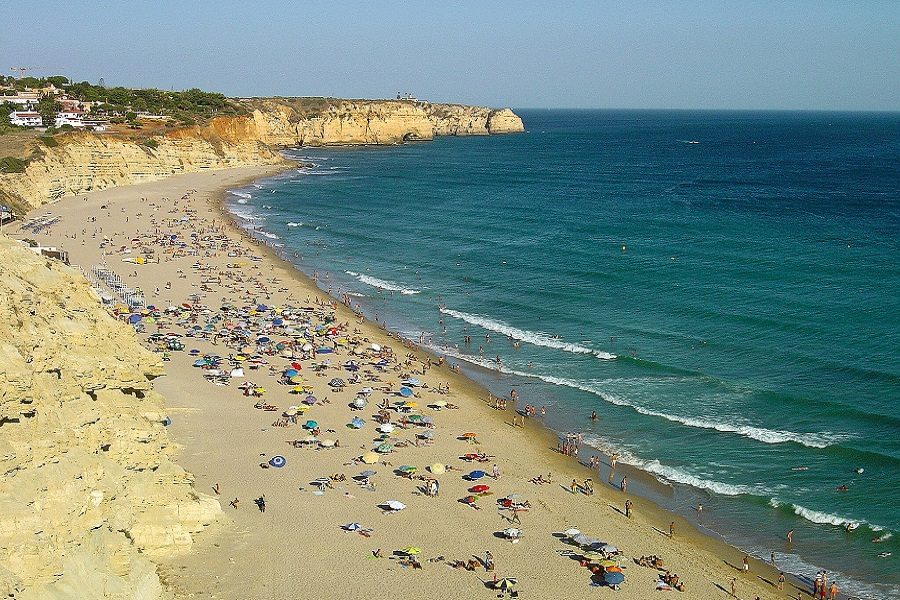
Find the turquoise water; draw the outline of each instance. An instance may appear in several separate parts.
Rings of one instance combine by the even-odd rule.
[[[500,394],[516,386],[524,402],[547,407],[547,424],[559,431],[579,431],[598,452],[612,449],[665,484],[644,490],[656,501],[696,519],[692,507],[704,503],[703,526],[763,558],[775,551],[781,567],[806,576],[826,567],[844,588],[872,598],[900,597],[900,179],[900,114],[571,111],[521,111],[528,134],[481,138],[450,138],[390,148],[296,149],[289,153],[315,166],[258,182],[228,197],[234,213],[334,294],[349,293],[367,314],[444,354]],[[786,548],[783,534],[795,528],[795,545]]]

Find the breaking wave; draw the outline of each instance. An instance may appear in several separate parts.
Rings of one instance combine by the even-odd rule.
[[[494,320],[484,317],[441,307],[440,312],[446,315],[459,319],[487,330],[497,332],[520,341],[549,348],[557,349],[576,354],[591,354],[600,359],[607,360],[615,359],[616,355],[607,352],[595,350],[576,344],[566,342],[546,334],[519,329],[504,322]]]
[[[381,289],[398,292],[404,295],[410,295],[419,294],[420,290],[404,287],[401,285],[394,282],[384,280],[371,276],[350,271],[345,271],[345,273],[354,277],[359,281],[368,285]]]

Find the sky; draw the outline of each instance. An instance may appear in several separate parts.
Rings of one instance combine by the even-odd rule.
[[[119,0],[34,0],[21,3],[17,18],[0,17],[0,68],[9,76],[11,67],[33,67],[32,75],[64,74],[74,79],[116,85],[170,89],[200,88],[233,96],[323,96],[387,99],[402,90],[426,100],[524,108],[631,108],[900,110],[900,0],[720,0],[452,1],[422,1]]]

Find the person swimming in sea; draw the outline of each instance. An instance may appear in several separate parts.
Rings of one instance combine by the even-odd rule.
[[[592,411],[591,418],[590,416],[591,421],[596,421],[598,418],[596,411]]]

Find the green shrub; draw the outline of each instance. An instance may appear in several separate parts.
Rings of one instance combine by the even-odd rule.
[[[0,173],[20,173],[24,172],[27,166],[27,162],[22,159],[10,156],[0,158]]]
[[[45,146],[50,147],[57,147],[59,144],[57,140],[52,136],[39,136],[38,138]]]

